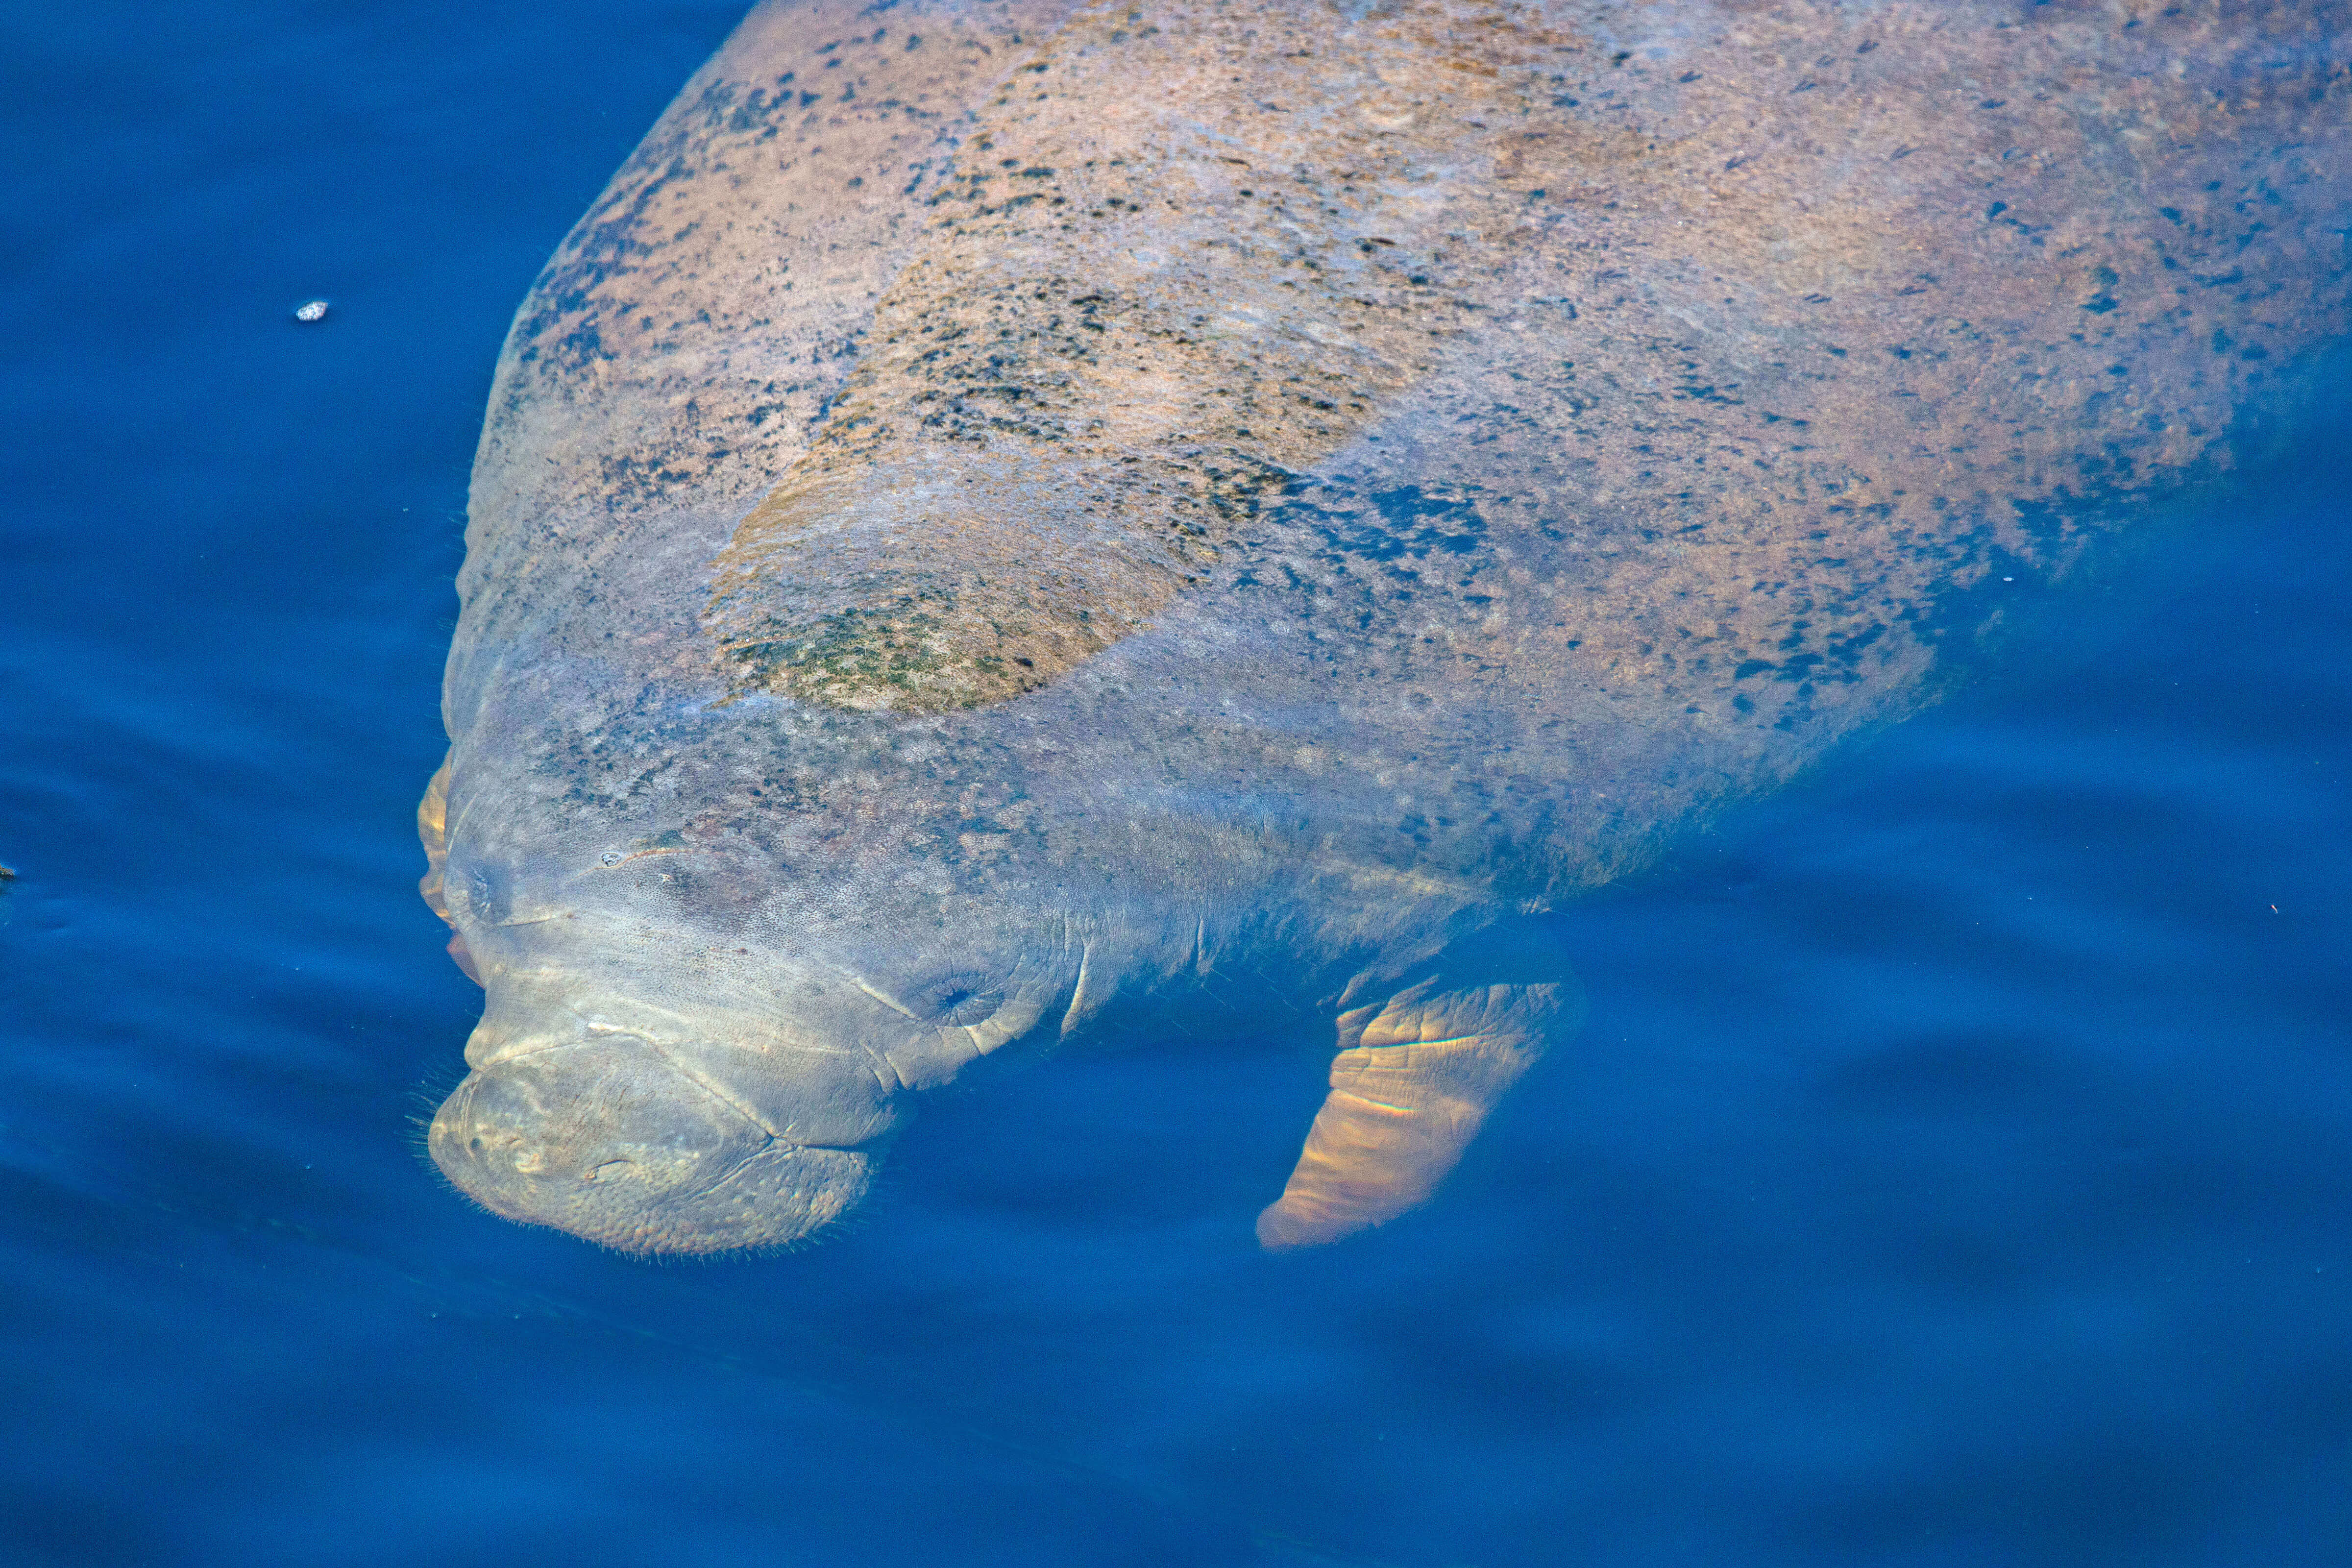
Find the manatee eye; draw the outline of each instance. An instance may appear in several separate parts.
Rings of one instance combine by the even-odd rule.
[[[626,856],[617,849],[608,849],[600,856],[600,863],[606,868],[615,867],[623,862]]]
[[[920,993],[919,1010],[927,1012],[943,1025],[966,1026],[981,1023],[993,1016],[1003,1005],[1002,994],[979,975],[959,975],[939,981]]]
[[[980,1022],[994,1009],[984,999],[972,993],[958,990],[944,997],[939,1010],[941,1017],[953,1024],[965,1025]]]
[[[504,921],[509,913],[508,878],[502,869],[490,865],[478,863],[467,868],[458,884],[463,889],[467,906],[476,918],[487,923],[496,924]]]

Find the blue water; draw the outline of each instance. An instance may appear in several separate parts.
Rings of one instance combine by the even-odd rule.
[[[451,1081],[478,1001],[414,892],[413,801],[441,750],[436,702],[471,450],[501,330],[541,260],[733,16],[732,5],[589,1],[403,6],[89,1],[12,12],[0,34],[0,303],[9,500],[0,520],[0,859],[18,869],[0,914],[0,1563],[586,1564],[2331,1564],[2352,1561],[2352,984],[2349,434],[2320,422],[2266,466],[2146,524],[2139,546],[2039,608],[1961,693],[1559,921],[1591,997],[1591,1024],[1510,1101],[1434,1207],[1335,1249],[1268,1258],[1250,1240],[1321,1091],[1314,1040],[1179,1037],[1057,1060],[930,1107],[859,1228],[797,1257],[653,1268],[483,1215],[449,1193],[420,1153],[417,1122]],[[310,296],[334,303],[317,329],[288,318]]]

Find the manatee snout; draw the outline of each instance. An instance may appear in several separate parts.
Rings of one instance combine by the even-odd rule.
[[[457,1186],[495,1213],[520,1222],[549,1226],[628,1253],[694,1254],[782,1245],[817,1230],[854,1206],[868,1186],[876,1155],[856,1148],[814,1146],[778,1137],[754,1110],[684,1069],[648,1041],[611,1035],[499,1058],[478,1068],[448,1096],[433,1121],[427,1144],[436,1164]]]

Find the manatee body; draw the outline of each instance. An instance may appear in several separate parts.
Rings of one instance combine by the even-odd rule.
[[[422,808],[432,899],[488,1003],[429,1144],[443,1172],[493,1211],[638,1252],[788,1244],[852,1207],[914,1099],[988,1053],[1120,1035],[1167,1009],[1216,1008],[1227,1028],[1318,1010],[1338,1026],[1331,1092],[1259,1235],[1271,1247],[1331,1239],[1426,1199],[1497,1099],[1577,1014],[1563,965],[1517,937],[1524,914],[1638,867],[1664,839],[1932,697],[1950,655],[2169,487],[2227,468],[2346,321],[2347,80],[2341,6],[2294,3],[1510,3],[811,4],[761,7],[693,80],[546,268],[507,340],[478,461],[445,711],[452,749]]]

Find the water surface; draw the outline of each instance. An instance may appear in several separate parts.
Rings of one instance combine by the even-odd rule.
[[[2352,437],[2322,423],[2265,468],[2147,521],[2138,548],[2034,610],[1959,697],[1684,847],[1665,868],[1558,918],[1592,1000],[1591,1024],[1504,1109],[1438,1205],[1339,1248],[1268,1259],[1250,1241],[1320,1093],[1316,1039],[1169,1037],[1003,1078],[927,1110],[858,1228],[800,1256],[653,1268],[480,1215],[445,1189],[416,1145],[478,1005],[415,892],[414,798],[442,749],[436,703],[471,447],[504,322],[551,246],[736,14],[731,5],[422,5],[394,12],[191,2],[31,11],[9,23],[1,384],[15,488],[0,532],[0,858],[19,870],[0,908],[0,1562],[600,1563],[2322,1564],[2352,1558],[2352,1296],[2347,809]]]

